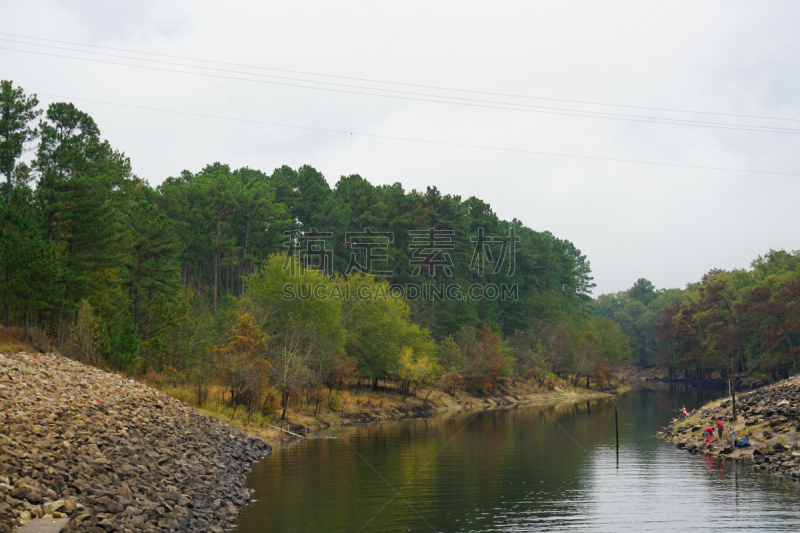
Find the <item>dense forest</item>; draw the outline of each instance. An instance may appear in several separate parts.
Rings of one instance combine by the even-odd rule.
[[[407,191],[399,184],[375,186],[359,175],[342,176],[333,187],[311,166],[275,168],[271,173],[217,163],[166,178],[156,188],[135,176],[130,160],[104,140],[93,118],[69,103],[55,103],[42,110],[35,96],[4,80],[1,87],[0,164],[4,178],[0,230],[0,296],[3,326],[19,327],[36,343],[84,361],[129,372],[170,371],[204,385],[213,378],[230,389],[233,402],[255,406],[272,389],[285,406],[293,394],[347,381],[391,379],[404,391],[439,378],[446,388],[492,389],[501,378],[545,381],[556,378],[604,383],[628,355],[627,341],[612,317],[593,317],[591,264],[573,244],[546,231],[534,231],[517,220],[501,221],[485,201],[443,194],[435,188]],[[295,298],[287,298],[286,286],[299,287]],[[313,292],[314,298],[303,297],[303,288]]]
[[[629,290],[599,296],[595,304],[597,318],[614,318],[629,340],[634,363],[643,367],[657,365],[667,367],[670,377],[690,377],[701,380],[727,376],[745,377],[765,374],[773,380],[797,373],[800,353],[800,252],[771,251],[753,261],[749,270],[711,270],[698,282],[689,284],[685,289],[657,289],[647,279],[641,279]]]
[[[593,298],[590,263],[572,243],[514,221],[502,221],[482,200],[443,194],[435,188],[407,191],[399,184],[375,186],[359,175],[342,176],[332,188],[321,173],[309,166],[278,168],[270,172],[215,163],[165,179],[155,188],[136,176],[129,159],[103,139],[93,118],[69,103],[55,103],[41,110],[37,99],[9,81],[0,82],[0,170],[4,176],[0,214],[0,300],[3,326],[23,328],[26,340],[89,363],[133,373],[163,371],[195,384],[200,402],[211,381],[228,388],[232,403],[254,409],[272,397],[284,407],[304,392],[309,399],[319,387],[390,380],[404,393],[436,380],[446,390],[490,391],[503,379],[604,385],[624,363],[667,367],[670,376],[710,377],[767,373],[776,378],[797,370],[800,281],[800,254],[774,251],[754,261],[749,271],[713,271],[684,289],[657,289],[643,278],[627,291]]]

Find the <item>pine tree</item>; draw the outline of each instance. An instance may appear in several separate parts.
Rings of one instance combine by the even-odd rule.
[[[100,132],[92,118],[70,104],[54,103],[48,109],[45,121],[40,125],[41,140],[33,166],[40,175],[36,193],[36,201],[44,219],[47,238],[59,247],[66,271],[63,291],[65,300],[76,302],[88,296],[100,309],[109,305],[110,286],[116,283],[115,272],[124,263],[125,253],[121,246],[119,214],[125,191],[132,186],[129,160],[122,154],[113,150],[107,142],[100,140]]]
[[[29,311],[43,308],[54,302],[51,289],[52,285],[58,281],[62,274],[58,252],[51,243],[43,239],[36,223],[35,213],[30,207],[5,204],[0,207],[0,295],[7,305],[14,305],[25,318],[25,334],[27,343],[27,331]],[[8,326],[7,317],[4,326]]]
[[[163,294],[169,298],[174,296],[178,289],[178,255],[181,245],[173,231],[174,223],[158,212],[157,207],[143,201],[132,204],[124,218],[123,227],[126,232],[126,251],[125,272],[122,283],[128,290],[132,301],[134,326],[139,327],[142,307],[159,294]]]
[[[25,145],[37,137],[37,129],[29,124],[42,112],[34,109],[39,103],[36,95],[26,96],[22,88],[13,88],[13,82],[6,80],[0,80],[0,172],[6,175],[7,187],[7,204],[11,203],[12,178],[16,161],[25,149]]]

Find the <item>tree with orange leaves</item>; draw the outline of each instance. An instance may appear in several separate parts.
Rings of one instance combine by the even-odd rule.
[[[485,322],[478,336],[478,344],[475,355],[475,372],[479,378],[476,387],[480,392],[484,392],[494,390],[499,378],[507,374],[505,353],[506,349],[504,344],[496,333]]]
[[[216,376],[223,386],[230,392],[231,402],[234,407],[233,417],[239,405],[243,405],[250,416],[259,404],[266,388],[272,361],[266,358],[268,337],[254,325],[252,316],[247,313],[240,313],[235,327],[229,338],[229,342],[214,348]]]

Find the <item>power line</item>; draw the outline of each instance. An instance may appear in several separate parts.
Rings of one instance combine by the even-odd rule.
[[[201,73],[219,78],[321,90],[342,92],[339,87],[362,89],[363,91],[344,90],[348,93],[411,100],[508,110],[572,116],[668,124],[778,133],[800,133],[800,129],[761,126],[748,124],[724,123],[626,114],[597,111],[548,107],[506,102],[414,92],[329,82],[269,75],[194,65],[202,70],[210,70],[296,82],[290,83],[261,80],[216,74]],[[134,66],[127,63],[28,50],[0,47],[5,50],[94,62],[128,66]],[[198,72],[150,66],[145,68],[199,76]],[[69,49],[68,50],[133,60],[138,58]],[[174,66],[191,68],[192,65],[155,60],[147,61]],[[364,91],[379,91],[397,94],[379,94]],[[443,88],[434,88],[440,90],[448,90]]]
[[[199,65],[193,61],[195,65],[240,111],[273,143],[280,151],[279,156],[281,152],[294,162],[293,158],[262,128],[260,124],[253,120],[249,113],[226,91]],[[171,33],[169,34],[146,12],[136,0],[131,0],[134,5],[155,25],[166,35],[166,37],[188,57],[188,53],[171,37]]]
[[[314,117],[288,144],[287,148],[293,144],[332,104],[339,98],[352,83],[352,80],[346,87],[337,93],[331,101],[320,111]],[[361,70],[356,77],[360,76],[379,58],[384,54],[399,37],[398,33],[387,45],[385,45],[379,53],[371,59],[369,63],[363,68]],[[401,34],[407,30],[434,2],[436,0],[431,0],[404,28],[401,32]],[[270,162],[270,165],[276,161],[277,157]]]
[[[148,53],[145,58],[141,60],[127,76],[119,83],[107,95],[95,108],[92,112],[92,114],[107,100],[137,71],[140,66],[145,63],[165,41],[170,38],[170,35],[176,31],[195,12],[196,12],[205,1],[206,0],[201,0],[195,7],[195,8],[184,17],[178,25],[174,27],[172,31],[161,43]]]
[[[561,99],[536,96],[437,86],[363,78],[358,78],[306,71],[302,71],[231,62],[194,58],[165,54],[152,54],[150,56],[193,61],[223,65],[327,78],[358,81],[444,91],[459,92],[523,99],[527,99],[590,105],[680,113],[755,119],[800,122],[800,118],[780,118],[768,116],[691,110],[648,106],[643,106],[594,101]],[[134,50],[81,43],[77,42],[43,38],[0,32],[3,35],[25,39],[65,44],[144,55],[148,53]],[[0,40],[37,46],[48,46],[39,44],[0,38]],[[67,49],[87,53],[95,53],[90,51],[75,49]],[[192,66],[183,64],[174,64],[184,66]],[[247,74],[258,75],[253,73]]]
[[[327,128],[309,127],[291,124],[252,120],[248,119],[144,106],[111,102],[104,102],[105,105],[198,117],[249,123],[254,122],[265,125],[338,134],[349,136],[354,135],[371,138],[430,144],[442,146],[509,152],[610,162],[649,165],[690,169],[725,171],[743,173],[767,174],[776,175],[798,177],[800,173],[755,170],[684,164],[607,157],[564,153],[516,149],[475,144],[396,136],[357,132]],[[38,96],[90,102],[97,102],[97,100],[44,93],[38,93]]]
[[[143,65],[135,65],[114,61],[5,47],[0,46],[4,50],[92,62],[124,66],[133,66],[154,70],[274,85],[339,92],[377,97],[494,109],[558,115],[672,125],[771,133],[800,134],[800,129],[732,123],[726,123],[613,113],[540,106],[430,94],[345,84],[272,76],[236,71],[231,72],[245,75],[272,78],[272,80],[246,78],[205,72],[205,70],[223,71],[222,69],[198,67],[202,72],[190,71]],[[191,66],[159,61],[154,61],[175,66]],[[387,94],[374,93],[370,91],[382,91]],[[134,61],[139,58],[126,58]],[[293,80],[299,83],[286,83]],[[271,81],[278,79],[287,81]]]

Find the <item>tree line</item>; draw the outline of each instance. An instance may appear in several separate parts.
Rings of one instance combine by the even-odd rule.
[[[791,252],[772,250],[752,262],[749,269],[724,270],[712,269],[697,282],[688,284],[685,289],[656,289],[648,280],[641,279],[630,289],[613,294],[598,296],[596,304],[596,316],[613,319],[630,340],[633,361],[640,366],[662,365],[668,368],[670,377],[691,377],[701,380],[732,376],[741,377],[765,375],[775,380],[797,373],[800,353],[800,251]]]
[[[271,173],[217,163],[167,178],[155,188],[134,174],[130,160],[104,140],[94,119],[70,103],[54,103],[41,111],[36,97],[4,80],[0,84],[0,169],[5,177],[0,225],[0,296],[3,327],[19,326],[36,342],[85,361],[131,372],[168,369],[197,382],[199,396],[212,378],[224,384],[234,405],[262,405],[271,390],[285,408],[298,394],[313,395],[320,385],[338,386],[357,380],[391,379],[405,392],[438,379],[451,388],[491,389],[504,379],[551,380],[556,377],[602,384],[628,355],[627,341],[614,319],[594,316],[590,262],[571,242],[525,226],[518,220],[502,221],[483,200],[443,194],[434,187],[407,191],[398,183],[376,186],[359,175],[342,176],[332,188],[322,174],[310,166],[276,168]],[[473,297],[470,287],[508,289],[503,298],[493,289]],[[297,297],[287,299],[286,286],[298,287]]]

